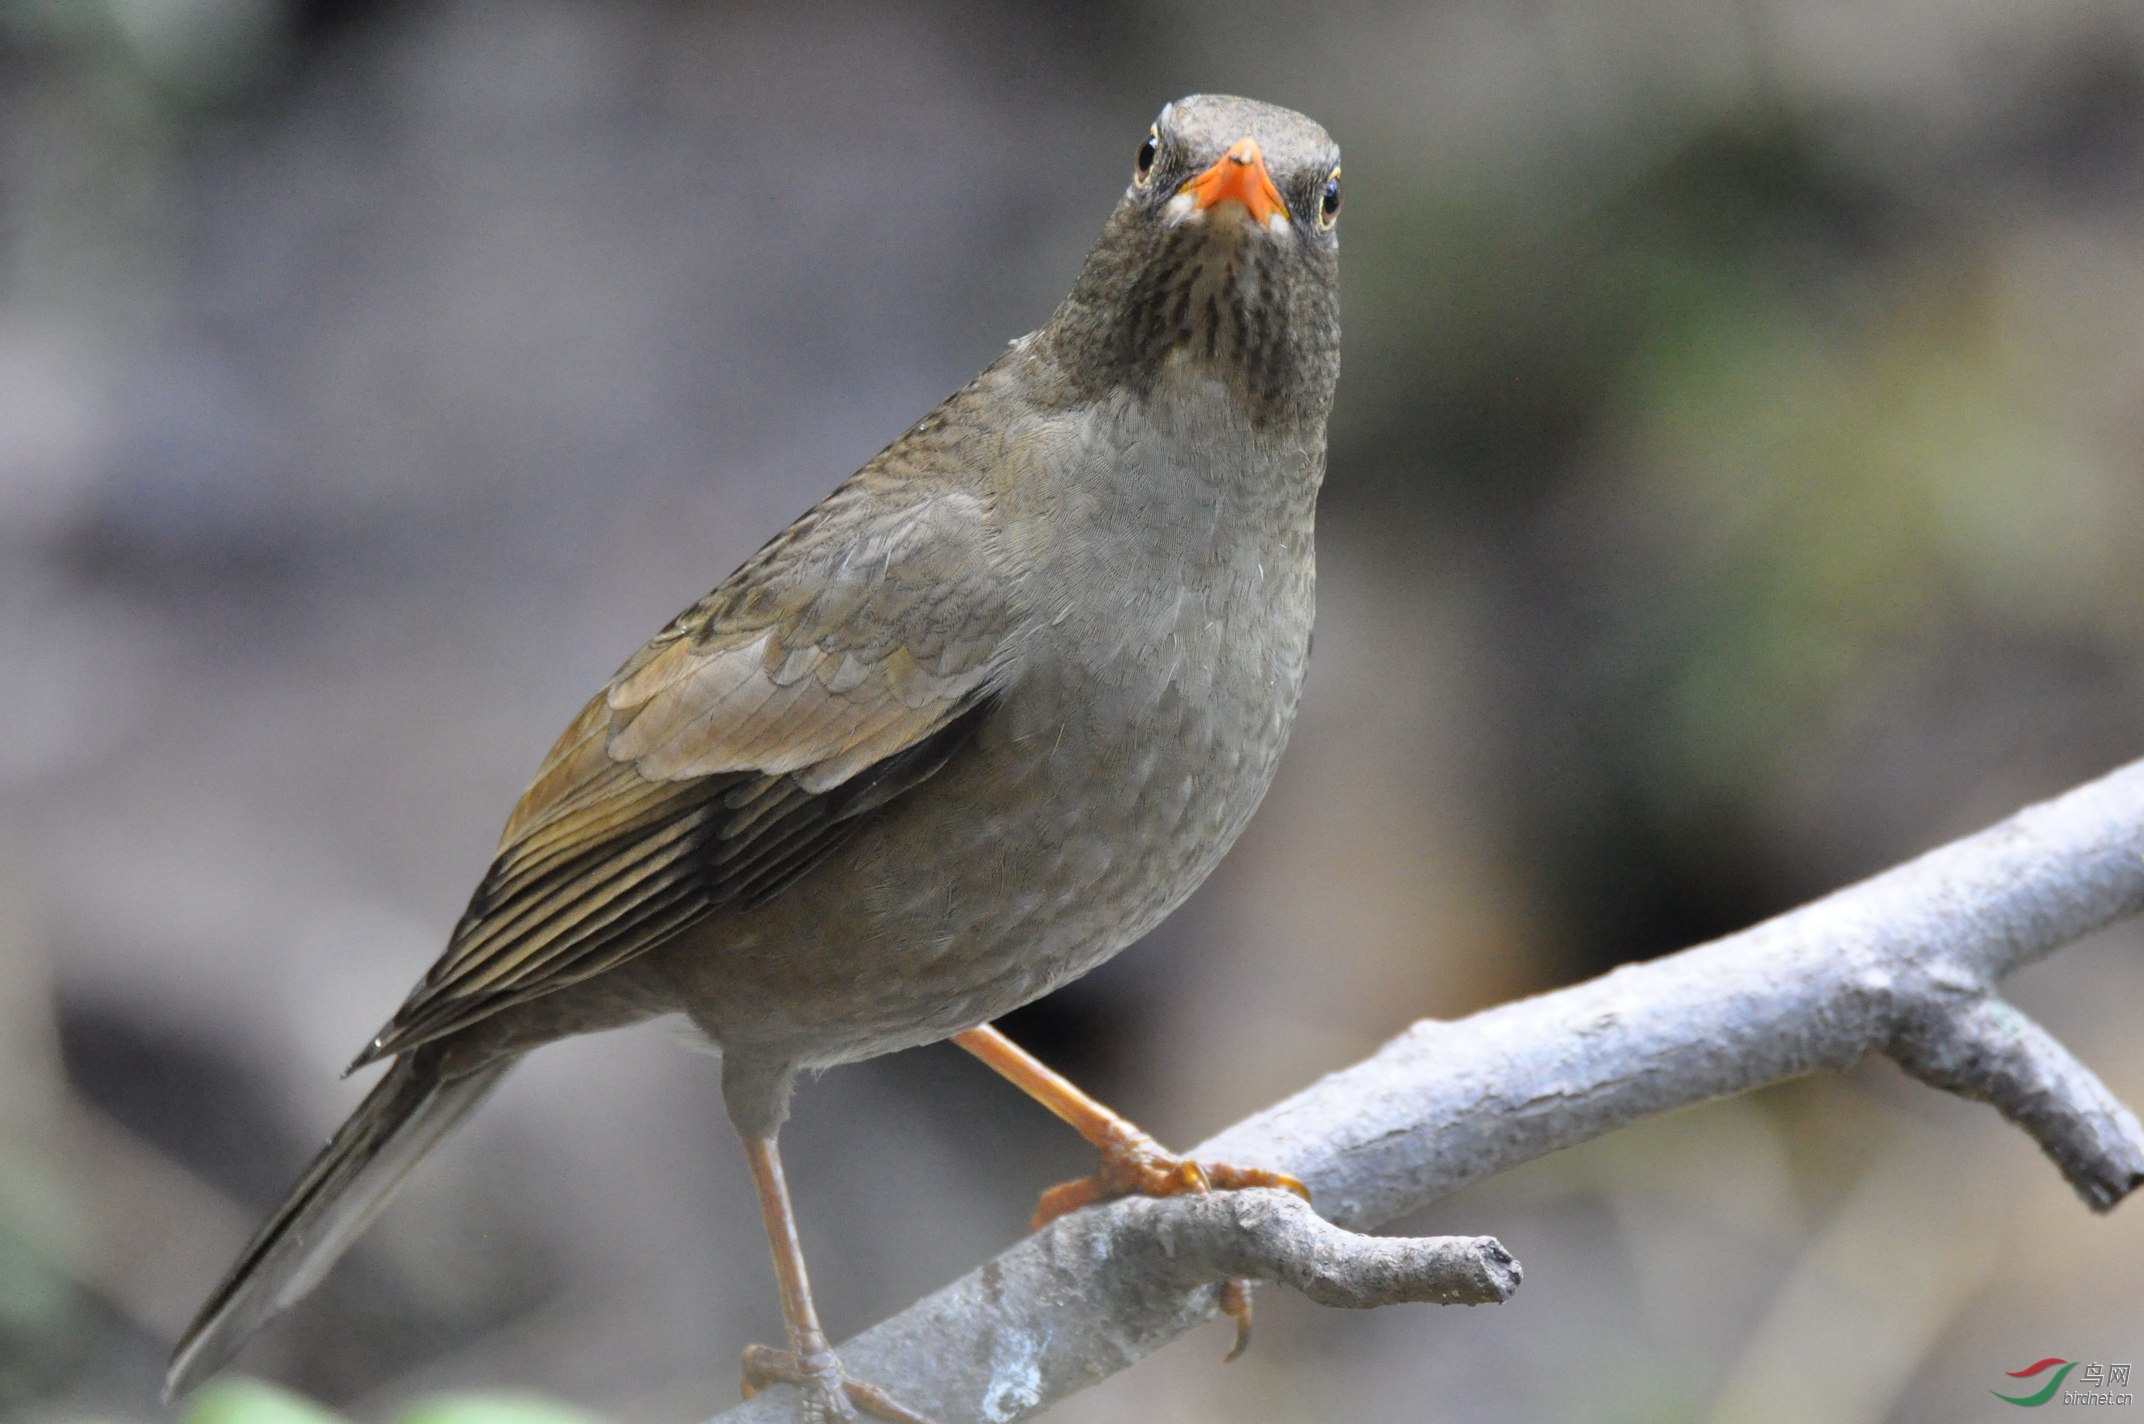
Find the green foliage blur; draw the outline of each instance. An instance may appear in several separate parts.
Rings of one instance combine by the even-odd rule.
[[[280,1387],[252,1378],[226,1375],[195,1393],[180,1413],[179,1424],[349,1424],[347,1417]],[[517,1393],[470,1393],[442,1394],[417,1401],[390,1416],[391,1424],[600,1424],[599,1416],[533,1395]]]

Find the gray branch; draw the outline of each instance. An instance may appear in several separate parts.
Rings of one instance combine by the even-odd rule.
[[[1214,1315],[1218,1280],[1233,1275],[1282,1282],[1334,1305],[1374,1305],[1390,1300],[1498,1301],[1518,1284],[1517,1265],[1488,1237],[1398,1241],[1357,1236],[1490,1175],[1660,1113],[1886,1053],[1922,1082],[1993,1106],[2034,1138],[2088,1204],[2103,1211],[2144,1182],[2144,1129],[2088,1068],[1995,992],[2006,974],[2144,907],[2144,761],[1869,880],[1728,938],[1455,1022],[1421,1021],[1367,1059],[1234,1126],[1193,1150],[1198,1158],[1280,1169],[1306,1182],[1326,1226],[1276,1191],[1115,1203],[1072,1214],[839,1349],[850,1371],[945,1424],[1020,1420],[1136,1361]],[[721,1416],[723,1424],[788,1422],[795,1402],[779,1388]]]
[[[1169,1290],[1189,1290],[1231,1278],[1286,1284],[1325,1306],[1363,1309],[1398,1303],[1475,1304],[1502,1303],[1518,1288],[1519,1264],[1491,1237],[1380,1238],[1343,1230],[1322,1219],[1299,1196],[1271,1188],[1162,1200],[1139,1197],[1113,1212],[1080,1214],[1056,1229],[1064,1236],[1057,1249],[1080,1261],[1107,1256],[1122,1272]]]

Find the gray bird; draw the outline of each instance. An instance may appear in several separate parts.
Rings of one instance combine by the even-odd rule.
[[[775,1257],[789,1347],[746,1351],[746,1386],[797,1385],[806,1418],[917,1417],[841,1368],[816,1317],[775,1141],[798,1074],[951,1037],[1041,1100],[1102,1150],[1100,1172],[1045,1194],[1037,1221],[1118,1192],[1298,1184],[1271,1172],[1181,1161],[1004,1040],[987,1022],[1088,971],[1146,933],[1206,878],[1264,796],[1297,710],[1313,620],[1313,517],[1338,366],[1339,151],[1320,126],[1286,108],[1204,94],[1165,107],[1138,152],[1133,178],[1060,308],[632,656],[566,729],[508,820],[498,852],[440,958],[352,1066],[392,1064],[217,1287],[173,1354],[166,1393],[189,1390],[322,1277],[416,1163],[530,1048],[679,1011],[721,1048],[723,1100],[748,1153]]]

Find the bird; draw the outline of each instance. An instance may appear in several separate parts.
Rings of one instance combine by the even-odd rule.
[[[802,1419],[923,1418],[842,1366],[819,1322],[777,1144],[798,1075],[949,1038],[1041,1101],[1100,1151],[1097,1173],[1043,1193],[1036,1222],[1108,1197],[1302,1184],[1273,1170],[1183,1160],[1025,1053],[990,1022],[1090,970],[1144,935],[1206,879],[1263,799],[1287,740],[1306,675],[1314,610],[1314,516],[1339,365],[1340,150],[1320,125],[1286,107],[1203,93],[1166,105],[1139,145],[1129,183],[1057,309],[635,652],[572,720],[540,765],[442,954],[350,1067],[389,1066],[218,1284],[172,1353],[166,1398],[191,1390],[325,1275],[412,1169],[534,1047],[679,1012],[720,1051],[722,1101],[748,1158],[769,1239],[788,1341],[744,1351],[744,1390],[793,1385]],[[1248,1288],[1232,1282],[1223,1298],[1247,1337]]]

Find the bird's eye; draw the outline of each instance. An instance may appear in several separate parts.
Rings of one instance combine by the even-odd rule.
[[[1341,183],[1341,169],[1336,167],[1329,176],[1324,186],[1319,209],[1319,227],[1328,230],[1334,226],[1340,211],[1342,202]]]
[[[1135,186],[1143,187],[1149,179],[1159,151],[1160,139],[1157,125],[1150,128],[1149,134],[1138,153],[1135,164]]]

